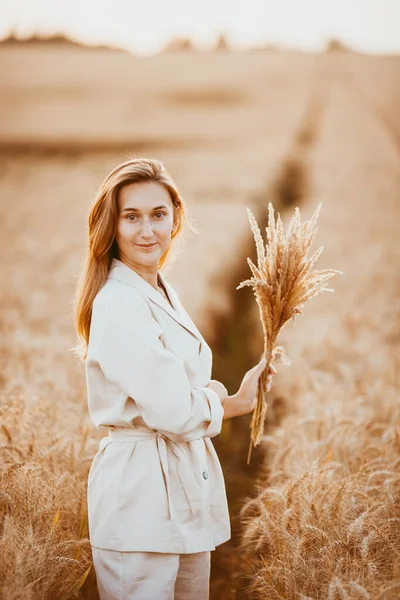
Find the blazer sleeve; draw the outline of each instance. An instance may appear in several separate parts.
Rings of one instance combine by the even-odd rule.
[[[190,441],[206,437],[215,437],[221,430],[224,411],[219,396],[214,390],[204,387],[191,387],[185,369],[184,361],[166,348],[160,338],[164,331],[154,318],[145,301],[133,290],[128,292],[121,287],[121,291],[102,298],[96,348],[97,361],[106,378],[115,384],[124,393],[135,401],[137,408],[148,427],[158,431],[174,441]]]

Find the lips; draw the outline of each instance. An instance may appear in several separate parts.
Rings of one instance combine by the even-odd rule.
[[[150,244],[149,246],[141,244],[136,244],[136,246],[145,252],[149,252],[154,249],[157,245],[157,242],[153,243],[155,244]]]

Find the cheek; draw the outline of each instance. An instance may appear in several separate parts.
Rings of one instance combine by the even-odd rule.
[[[129,241],[133,236],[133,228],[129,226],[128,222],[124,221],[123,221],[118,224],[116,235],[117,241],[123,242],[124,241]]]
[[[173,224],[172,220],[166,220],[166,221],[160,224],[157,230],[159,235],[166,238],[170,238],[172,231]]]

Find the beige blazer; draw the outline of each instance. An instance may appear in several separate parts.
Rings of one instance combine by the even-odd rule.
[[[105,284],[94,299],[86,366],[86,376],[89,412],[95,427],[108,427],[108,436],[101,439],[89,472],[87,493],[90,542],[93,546],[110,550],[188,553],[212,550],[230,538],[230,522],[223,473],[211,439],[221,431],[223,411],[217,392],[205,387],[210,381],[212,366],[212,351],[181,304],[176,292],[159,271],[160,277],[175,308],[138,273],[119,260],[113,258]]]

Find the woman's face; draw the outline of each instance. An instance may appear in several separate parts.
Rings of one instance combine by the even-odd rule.
[[[169,193],[162,185],[155,182],[141,182],[126,185],[120,190],[118,200],[119,215],[116,236],[120,259],[135,268],[148,268],[157,270],[160,257],[164,254],[170,245],[174,221],[173,204]]]

